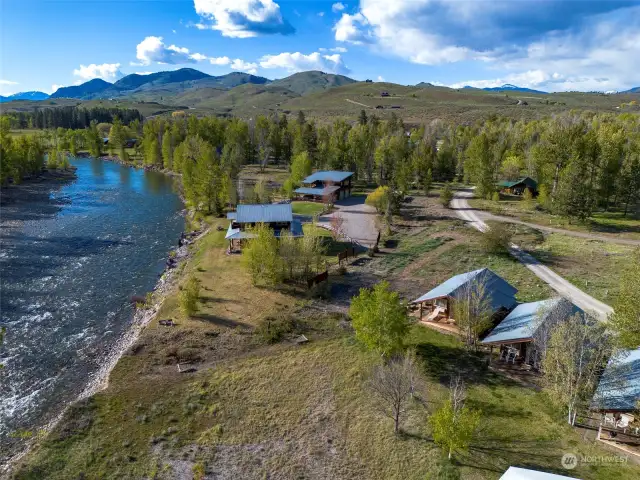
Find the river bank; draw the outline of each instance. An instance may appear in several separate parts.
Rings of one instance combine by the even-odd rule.
[[[172,283],[175,269],[188,254],[187,243],[176,245],[185,227],[184,205],[176,194],[173,180],[157,173],[132,170],[95,159],[72,159],[79,168],[74,182],[56,181],[63,175],[48,175],[40,181],[24,183],[3,191],[0,267],[3,272],[1,325],[8,329],[0,356],[5,366],[0,387],[0,463],[4,468],[38,438],[58,421],[67,404],[102,388],[110,371],[122,353],[153,315],[154,307]],[[151,308],[134,309],[130,300],[135,295],[141,296],[153,290]]]

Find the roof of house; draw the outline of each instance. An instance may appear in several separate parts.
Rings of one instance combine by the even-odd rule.
[[[241,204],[237,206],[235,222],[240,224],[247,223],[261,223],[290,222],[293,220],[292,208],[291,204]]]
[[[256,238],[256,235],[250,231],[242,230],[238,228],[233,228],[233,224],[230,224],[227,231],[225,235],[225,240],[244,239]],[[303,228],[301,222],[297,220],[293,220],[288,231],[295,237],[300,237],[304,236]],[[280,236],[282,232],[287,230],[282,229],[275,232],[275,236]]]
[[[486,291],[490,298],[492,307],[495,311],[502,307],[507,308],[511,308],[517,304],[514,296],[517,290],[502,278],[487,268],[477,270],[468,272],[454,276],[410,303],[420,303],[426,301],[444,297],[450,297],[455,298],[464,291],[464,287],[473,281],[484,282]]]
[[[574,478],[555,474],[511,466],[507,470],[500,478],[500,480],[570,480],[575,480]]]
[[[640,401],[640,348],[626,351],[610,360],[601,378],[592,403],[592,408],[599,410],[612,411],[633,411],[638,401]]]
[[[353,172],[339,171],[318,171],[309,176],[303,180],[303,183],[314,183],[318,181],[325,182],[331,181],[332,182],[340,182],[348,178],[354,174]]]
[[[527,340],[532,338],[541,322],[545,321],[550,311],[564,299],[560,298],[554,298],[535,302],[524,303],[516,306],[489,334],[481,343],[486,344],[511,342],[518,340]],[[582,310],[571,303],[571,315]]]
[[[331,185],[323,188],[301,187],[295,190],[295,194],[296,193],[304,195],[308,195],[323,196],[331,194],[340,189],[340,186]]]
[[[537,188],[537,182],[529,177],[523,177],[514,181],[504,180],[497,182],[499,186],[507,188],[511,188],[517,185],[522,184],[533,188]]]

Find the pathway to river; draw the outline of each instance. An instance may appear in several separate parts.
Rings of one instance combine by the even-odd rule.
[[[143,295],[154,288],[170,250],[175,248],[184,226],[181,201],[176,193],[172,178],[156,172],[146,172],[95,159],[73,159],[78,178],[72,182],[26,184],[3,191],[0,209],[0,325],[7,328],[5,342],[0,351],[0,362],[6,365],[0,377],[0,453],[0,463],[6,460],[5,452],[19,446],[20,439],[54,417],[79,394],[108,351],[126,331],[131,322],[133,310],[130,300],[133,295]]]

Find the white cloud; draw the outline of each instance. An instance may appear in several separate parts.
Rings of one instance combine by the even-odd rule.
[[[317,15],[321,17],[322,17],[326,14],[323,12],[319,12]]]
[[[246,38],[253,37],[263,34],[280,34],[287,35],[295,32],[295,30],[286,19],[282,17],[279,5],[272,0],[194,0],[196,13],[213,23],[208,25],[201,23],[194,25],[200,29],[210,28],[221,32],[223,36],[238,38]]]
[[[257,74],[257,70],[258,66],[257,63],[246,62],[240,59],[234,59],[231,64],[230,68],[235,71],[243,71],[253,75]]]
[[[370,43],[374,41],[374,35],[372,31],[368,29],[369,23],[367,19],[362,13],[359,12],[353,15],[344,13],[333,29],[335,32],[335,40],[342,42],[347,42],[355,44],[359,44]]]
[[[156,72],[148,71],[138,71],[133,73],[140,75],[148,75]]]
[[[353,14],[344,13],[334,26],[335,39],[340,42],[369,45],[371,49],[384,55],[393,55],[418,64],[433,65],[466,61],[480,63],[484,69],[495,70],[495,75],[488,75],[489,80],[474,80],[479,85],[516,83],[535,88],[554,90],[608,90],[624,88],[640,84],[640,71],[630,59],[640,57],[640,10],[637,0],[628,3],[548,0],[541,2],[534,0],[521,0],[517,2],[482,2],[465,0],[361,0],[359,10]]]
[[[343,47],[334,47],[332,48],[318,48],[318,51],[323,52],[330,52],[345,53],[349,50],[347,48]]]
[[[332,4],[332,11],[335,13],[337,13],[344,10],[346,7],[346,5],[340,2],[339,2]]]
[[[136,46],[136,57],[140,63],[132,63],[132,65],[140,66],[143,65],[149,65],[155,62],[161,64],[177,64],[194,63],[200,61],[207,60],[208,56],[198,53],[191,54],[188,48],[184,47],[180,47],[173,45],[166,46],[163,41],[163,37],[149,36]]]
[[[171,31],[173,32],[171,33],[176,34],[177,33],[175,29]]]
[[[297,72],[311,70],[320,70],[326,72],[340,74],[347,74],[351,71],[345,66],[340,54],[326,55],[316,52],[306,55],[299,52],[292,53],[284,52],[277,55],[266,55],[261,58],[260,65],[264,69],[279,68],[292,72]]]
[[[52,84],[50,90],[47,92],[46,93],[52,94],[60,88],[64,87],[62,86],[64,85]]]
[[[210,57],[209,60],[212,65],[214,65],[221,66],[230,64],[231,62],[230,58],[226,56],[222,56],[224,57]]]
[[[378,82],[385,82],[385,80],[382,76],[378,76],[377,79]]]
[[[16,82],[8,80],[0,79],[0,85],[16,85],[19,83],[17,82]]]
[[[99,78],[103,79],[103,80],[112,82],[124,76],[124,74],[119,70],[120,66],[120,63],[110,64],[104,63],[106,64],[91,64],[87,66],[83,65],[73,71],[73,75],[79,77],[81,83],[92,79]]]

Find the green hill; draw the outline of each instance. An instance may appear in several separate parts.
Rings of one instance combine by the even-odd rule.
[[[331,88],[356,83],[358,81],[342,75],[329,74],[319,71],[308,71],[294,74],[290,76],[273,82],[272,85],[285,88],[299,95],[304,95],[327,90]]]
[[[64,87],[60,88],[53,93],[50,98],[82,98],[105,91],[113,86],[112,84],[101,79],[97,78],[76,86]]]

